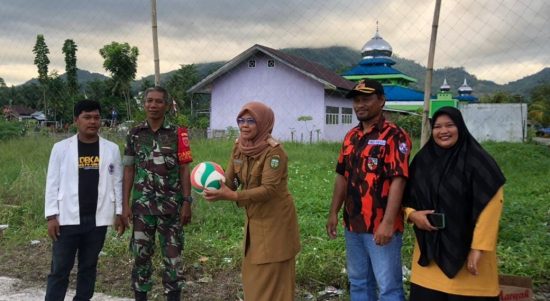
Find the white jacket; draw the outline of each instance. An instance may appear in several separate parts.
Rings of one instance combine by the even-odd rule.
[[[80,225],[79,203],[78,160],[78,137],[74,135],[55,144],[51,153],[48,167],[45,194],[45,216],[58,215],[59,225]],[[99,154],[100,158],[98,192],[96,216],[96,226],[112,225],[116,214],[122,214],[122,167],[118,145],[100,137],[99,142]]]

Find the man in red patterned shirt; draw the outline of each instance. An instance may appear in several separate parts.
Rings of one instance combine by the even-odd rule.
[[[336,238],[339,210],[344,204],[344,219],[348,278],[350,283],[350,296],[352,301],[358,300],[403,301],[404,297],[402,278],[401,255],[403,220],[401,212],[401,201],[408,172],[408,164],[411,146],[411,142],[406,132],[394,124],[385,120],[382,112],[385,102],[383,86],[375,80],[366,79],[361,81],[346,96],[353,99],[353,108],[360,123],[346,134],[340,153],[336,169],[337,174],[326,228],[328,236],[332,239]]]

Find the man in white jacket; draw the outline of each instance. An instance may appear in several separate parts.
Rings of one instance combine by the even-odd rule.
[[[48,168],[45,196],[45,215],[48,222],[48,235],[53,240],[51,268],[47,281],[46,301],[55,300],[64,300],[69,281],[69,275],[76,257],[78,258],[78,268],[76,286],[76,294],[73,300],[90,300],[94,292],[98,257],[105,240],[107,226],[113,225],[120,235],[124,232],[125,226],[121,219],[122,209],[122,169],[119,149],[116,144],[100,137],[98,133],[100,126],[100,106],[97,101],[83,100],[76,104],[74,110],[74,120],[78,130],[77,134],[55,144],[51,153]]]

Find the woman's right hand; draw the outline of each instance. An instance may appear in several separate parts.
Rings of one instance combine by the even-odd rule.
[[[220,189],[216,190],[211,190],[205,189],[203,192],[203,196],[207,201],[228,200],[235,201],[238,197],[237,192],[233,191],[229,187],[225,185],[224,181],[220,181]]]
[[[410,213],[408,219],[418,228],[422,230],[428,231],[432,231],[437,230],[437,228],[432,226],[429,222],[427,216],[429,214],[434,212],[434,210],[422,210],[418,211],[414,211]]]

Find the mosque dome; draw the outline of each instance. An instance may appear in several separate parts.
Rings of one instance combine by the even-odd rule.
[[[447,81],[445,76],[443,84],[440,87],[440,91],[450,91],[450,87],[451,88],[449,84],[448,85]]]
[[[461,95],[466,94],[470,94],[474,91],[473,90],[468,84],[466,79],[465,77],[464,82],[458,89],[458,93]]]
[[[391,45],[387,42],[380,36],[377,28],[375,35],[362,47],[361,53],[363,58],[386,57],[391,57],[392,53],[392,49]]]

